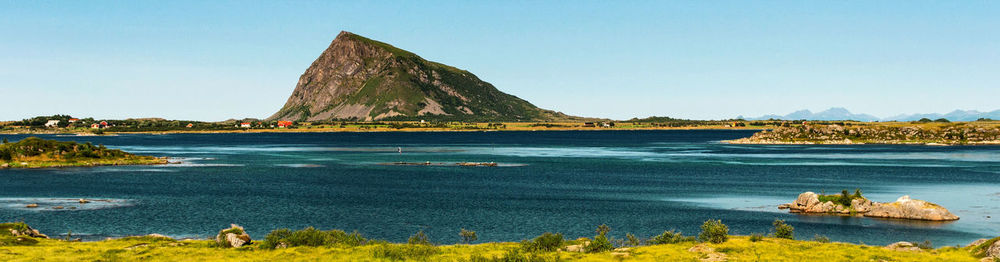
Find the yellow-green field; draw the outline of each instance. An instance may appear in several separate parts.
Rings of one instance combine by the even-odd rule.
[[[427,246],[400,244],[378,244],[344,248],[330,247],[299,247],[272,249],[265,249],[253,244],[236,249],[215,247],[212,240],[194,240],[176,241],[163,238],[141,237],[91,242],[69,242],[57,240],[41,239],[37,244],[29,246],[0,246],[0,261],[221,261],[392,261],[397,260],[420,261],[665,261],[981,261],[971,253],[971,248],[946,247],[930,250],[906,251],[894,251],[883,247],[838,243],[825,243],[767,238],[752,243],[748,237],[736,236],[723,244],[689,242],[638,247],[622,252],[582,253],[564,251],[533,253],[517,252],[519,243],[493,243],[470,245]]]

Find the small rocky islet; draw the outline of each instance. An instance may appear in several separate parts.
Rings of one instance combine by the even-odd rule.
[[[804,122],[800,124],[784,126],[755,133],[750,137],[724,141],[731,144],[879,144],[912,144],[935,145],[1000,145],[1000,128],[995,121],[944,123],[858,123],[854,122],[832,123],[816,123]]]
[[[779,205],[778,209],[787,209],[792,213],[837,215],[916,220],[933,221],[952,221],[960,219],[942,206],[922,200],[912,199],[907,195],[900,197],[894,202],[886,203],[874,202],[860,195],[859,191],[852,195],[845,192],[838,195],[820,195],[813,192],[805,192],[800,194],[794,202]]]

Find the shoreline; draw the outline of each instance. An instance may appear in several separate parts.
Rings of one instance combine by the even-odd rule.
[[[172,164],[167,157],[154,157],[148,161],[144,161],[132,163],[119,163],[115,162],[111,163],[89,163],[67,164],[62,164],[46,165],[45,162],[34,162],[36,163],[28,162],[23,162],[7,166],[0,165],[0,170],[9,169],[34,169],[57,168],[71,168],[78,167],[83,168],[90,167],[113,166],[151,166]]]
[[[236,130],[189,130],[151,131],[121,132],[109,132],[100,135],[86,132],[0,132],[0,135],[72,135],[84,137],[95,136],[110,136],[132,134],[164,135],[171,134],[238,134],[243,133],[247,134],[266,133],[369,133],[392,132],[433,132],[437,133],[456,132],[506,132],[551,131],[592,131],[596,132],[605,131],[658,131],[681,130],[738,130],[757,131],[766,130],[766,128],[718,127],[706,126],[708,127],[660,127],[638,128],[605,128],[583,127],[547,128],[516,128],[494,129],[463,129],[441,128],[405,128],[401,129],[389,128],[364,129],[348,128],[314,128],[302,129],[298,128],[290,129],[258,129]]]

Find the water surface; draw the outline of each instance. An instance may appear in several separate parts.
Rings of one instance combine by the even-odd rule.
[[[96,137],[42,136],[51,139],[91,142],[136,153],[171,157],[183,164],[160,166],[106,167],[27,170],[0,170],[0,221],[24,221],[52,236],[72,232],[87,239],[156,233],[179,237],[206,238],[233,222],[245,226],[253,237],[260,238],[273,229],[313,226],[323,229],[357,230],[368,237],[399,241],[422,229],[437,243],[455,243],[461,228],[477,231],[481,241],[517,241],[549,231],[565,233],[570,238],[593,235],[596,225],[607,224],[619,238],[627,232],[647,237],[672,228],[695,235],[702,220],[722,219],[734,234],[768,233],[773,219],[784,219],[794,226],[797,239],[809,239],[818,234],[837,241],[885,244],[901,240],[916,241],[931,240],[936,246],[966,244],[978,238],[1000,236],[1000,146],[967,146],[947,147],[886,145],[824,146],[802,145],[728,145],[717,141],[751,135],[752,131],[561,131],[555,132],[334,133],[121,135]],[[794,215],[775,209],[776,204],[790,202],[803,190],[832,193],[859,188],[873,201],[892,201],[904,194],[943,205],[962,218],[955,222],[920,222],[880,219]],[[450,165],[398,166],[384,163],[429,161],[433,163],[498,162],[500,167],[462,167]],[[106,200],[81,205],[74,200],[81,198]],[[39,203],[43,208],[26,209],[24,203]],[[26,136],[0,135],[14,141]],[[56,205],[67,207],[59,210],[49,208]]]

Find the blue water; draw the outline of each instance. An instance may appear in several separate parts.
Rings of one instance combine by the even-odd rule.
[[[727,145],[717,141],[747,136],[753,131],[572,131],[558,132],[331,133],[127,135],[92,137],[46,135],[49,139],[87,141],[142,154],[172,157],[176,165],[25,170],[0,170],[0,221],[24,221],[53,237],[70,231],[87,239],[158,233],[183,238],[206,238],[233,222],[245,226],[253,237],[260,238],[272,229],[314,226],[321,229],[357,230],[368,237],[400,242],[422,229],[437,243],[457,243],[459,228],[477,231],[481,241],[519,241],[548,231],[565,233],[570,238],[593,235],[596,225],[608,224],[617,238],[629,233],[647,237],[672,228],[693,235],[705,219],[722,219],[733,234],[768,233],[773,219],[784,219],[794,227],[797,239],[810,239],[819,233],[835,241],[873,244],[930,240],[937,246],[965,244],[979,238],[1000,236],[1000,146],[957,147],[865,145],[861,146],[763,145]],[[833,193],[860,187],[870,199],[886,202],[906,194],[943,205],[962,218],[954,222],[914,222],[881,219],[794,215],[775,209],[776,204],[791,202],[802,191]],[[398,166],[382,164],[397,161],[444,163],[470,161],[500,163],[500,167]],[[102,200],[82,205],[74,201],[80,198]],[[26,209],[25,203],[40,203],[42,208]],[[26,136],[0,135],[14,141]],[[57,204],[68,209],[53,210]]]

